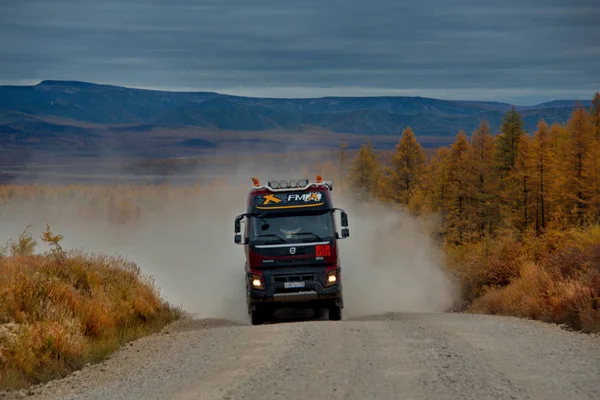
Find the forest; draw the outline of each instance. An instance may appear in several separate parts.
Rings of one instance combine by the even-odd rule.
[[[533,133],[525,131],[520,113],[513,108],[505,115],[499,132],[494,135],[485,119],[470,135],[460,130],[451,146],[439,148],[428,157],[410,127],[406,127],[394,150],[388,154],[375,152],[371,143],[366,143],[352,159],[347,161],[343,143],[339,151],[341,171],[347,170],[344,184],[358,201],[380,201],[395,204],[406,212],[428,223],[435,237],[446,252],[449,266],[462,283],[465,309],[475,312],[512,315],[554,322],[587,332],[600,330],[600,93],[596,93],[590,109],[577,105],[566,124],[547,124],[542,118]]]

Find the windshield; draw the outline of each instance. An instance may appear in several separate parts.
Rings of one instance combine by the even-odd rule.
[[[249,232],[250,240],[253,244],[276,244],[299,243],[328,241],[334,238],[334,234],[332,214],[328,211],[316,214],[290,215],[266,216],[250,216]]]

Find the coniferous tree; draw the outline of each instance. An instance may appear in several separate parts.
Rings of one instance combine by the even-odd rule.
[[[594,97],[592,101],[592,107],[590,111],[591,115],[591,119],[594,129],[594,136],[596,140],[600,142],[600,92],[597,92]]]
[[[497,136],[496,159],[496,163],[500,178],[505,177],[515,165],[517,154],[517,147],[521,136],[527,133],[524,129],[523,121],[520,114],[515,110],[514,105],[509,112],[505,116],[502,124],[500,128],[501,133]]]
[[[420,197],[411,199],[411,209],[431,213],[439,213],[441,226],[445,224],[448,212],[448,201],[447,203],[448,192],[449,172],[448,163],[450,151],[448,147],[440,147],[425,168],[424,175],[419,188]]]
[[[495,161],[496,189],[500,195],[499,216],[504,225],[514,225],[516,216],[514,213],[516,190],[518,193],[517,182],[521,179],[519,171],[515,170],[519,150],[518,147],[522,137],[526,134],[521,116],[513,106],[504,117],[500,128],[500,132],[496,137]]]
[[[458,134],[455,141],[450,147],[450,153],[448,159],[447,168],[449,169],[448,192],[448,212],[446,226],[447,234],[448,239],[457,244],[463,243],[467,239],[467,233],[470,222],[468,219],[467,208],[467,204],[469,200],[468,193],[468,188],[466,179],[468,166],[468,157],[469,143],[466,134],[461,130]]]
[[[532,195],[532,172],[533,166],[531,152],[531,138],[527,135],[522,135],[517,144],[517,149],[514,166],[502,180],[501,192],[499,192],[500,204],[500,216],[503,226],[521,231],[530,227],[533,220],[532,217],[534,213],[533,204],[534,195]]]
[[[349,182],[352,187],[356,198],[362,202],[372,197],[376,196],[379,189],[380,173],[380,165],[379,160],[373,148],[370,139],[367,144],[362,145],[359,152],[353,161],[348,178]]]
[[[393,201],[407,205],[418,186],[423,175],[426,159],[422,146],[418,143],[413,132],[409,126],[404,131],[391,157],[391,167],[388,171],[387,186],[387,197]]]
[[[483,120],[480,125],[472,134],[467,155],[467,182],[469,197],[471,199],[470,212],[474,227],[480,237],[490,234],[498,219],[496,192],[495,193],[496,185],[493,167],[495,146],[495,139],[491,132],[489,124],[487,120]]]
[[[551,187],[550,192],[553,193],[553,200],[548,206],[548,221],[556,227],[565,227],[568,219],[568,209],[569,197],[565,189],[568,175],[567,172],[568,165],[567,160],[568,147],[570,140],[568,129],[564,126],[558,123],[554,123],[550,126],[549,135],[550,152],[554,160],[553,177],[548,183]]]
[[[538,234],[542,233],[546,230],[548,222],[550,205],[555,199],[553,183],[556,170],[556,160],[554,156],[549,128],[546,122],[542,119],[538,124],[538,128],[534,134],[533,140],[531,144],[532,186],[535,197],[535,227]]]
[[[593,160],[592,155],[593,136],[589,116],[582,107],[577,107],[573,112],[568,124],[569,142],[568,140],[565,158],[565,169],[566,177],[564,189],[567,195],[570,216],[573,222],[580,224],[584,222],[586,213],[590,210],[588,209],[591,192],[590,186],[590,172]]]
[[[591,218],[597,223],[600,219],[600,92],[597,92],[594,97],[589,115],[589,121],[592,139],[591,144],[590,176],[589,178],[591,187],[590,194],[590,199],[589,210]]]

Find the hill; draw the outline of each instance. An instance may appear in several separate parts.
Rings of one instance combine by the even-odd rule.
[[[41,152],[64,156],[83,157],[122,155],[139,158],[153,158],[186,156],[226,149],[242,152],[290,148],[290,140],[305,149],[337,146],[342,138],[355,148],[369,137],[379,146],[392,147],[406,125],[411,126],[421,143],[431,148],[452,140],[460,129],[470,134],[485,117],[495,133],[501,124],[502,116],[513,106],[505,103],[477,101],[454,101],[420,97],[337,97],[284,99],[242,97],[209,92],[178,92],[136,89],[74,81],[44,81],[33,86],[0,86],[0,157],[6,160],[39,158]],[[577,102],[572,100],[559,100],[534,106],[516,106],[523,116],[526,128],[532,133],[541,117],[549,123],[566,121]],[[588,107],[592,101],[581,101]]]
[[[419,97],[332,97],[305,99],[252,98],[207,92],[175,92],[135,89],[73,81],[44,81],[34,86],[0,86],[0,111],[15,111],[36,116],[55,117],[83,122],[108,125],[119,124],[198,126],[230,130],[259,131],[277,128],[295,130],[310,126],[329,129],[335,132],[371,135],[396,135],[408,124],[420,135],[431,136],[455,135],[460,128],[471,132],[483,118],[488,118],[493,129],[499,126],[502,116],[512,106],[504,103],[468,101],[453,101]],[[543,116],[549,123],[566,121],[576,101],[560,100],[535,106],[516,107],[523,115],[530,129],[535,129],[535,123]]]

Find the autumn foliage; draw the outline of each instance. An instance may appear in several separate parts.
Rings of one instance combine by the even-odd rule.
[[[23,233],[18,239],[7,244],[0,253],[0,388],[15,389],[63,376],[87,363],[102,360],[124,343],[157,330],[178,317],[180,312],[162,300],[152,280],[143,274],[137,265],[117,256],[89,255],[79,251],[64,251],[60,244],[62,236],[53,234],[48,227],[41,239],[50,249],[37,255],[34,251],[37,243],[30,235]]]
[[[586,331],[600,331],[600,149],[600,93],[596,93],[590,109],[576,106],[566,124],[539,122],[535,132],[525,132],[521,115],[513,108],[505,116],[499,132],[493,133],[485,119],[469,137],[464,131],[459,131],[452,146],[440,148],[427,160],[423,149],[415,139],[413,131],[407,127],[390,157],[375,153],[370,143],[364,146],[354,159],[347,178],[357,198],[365,200],[373,199],[395,203],[431,224],[433,232],[448,254],[448,264],[462,280],[466,310],[522,316],[562,323]]]

